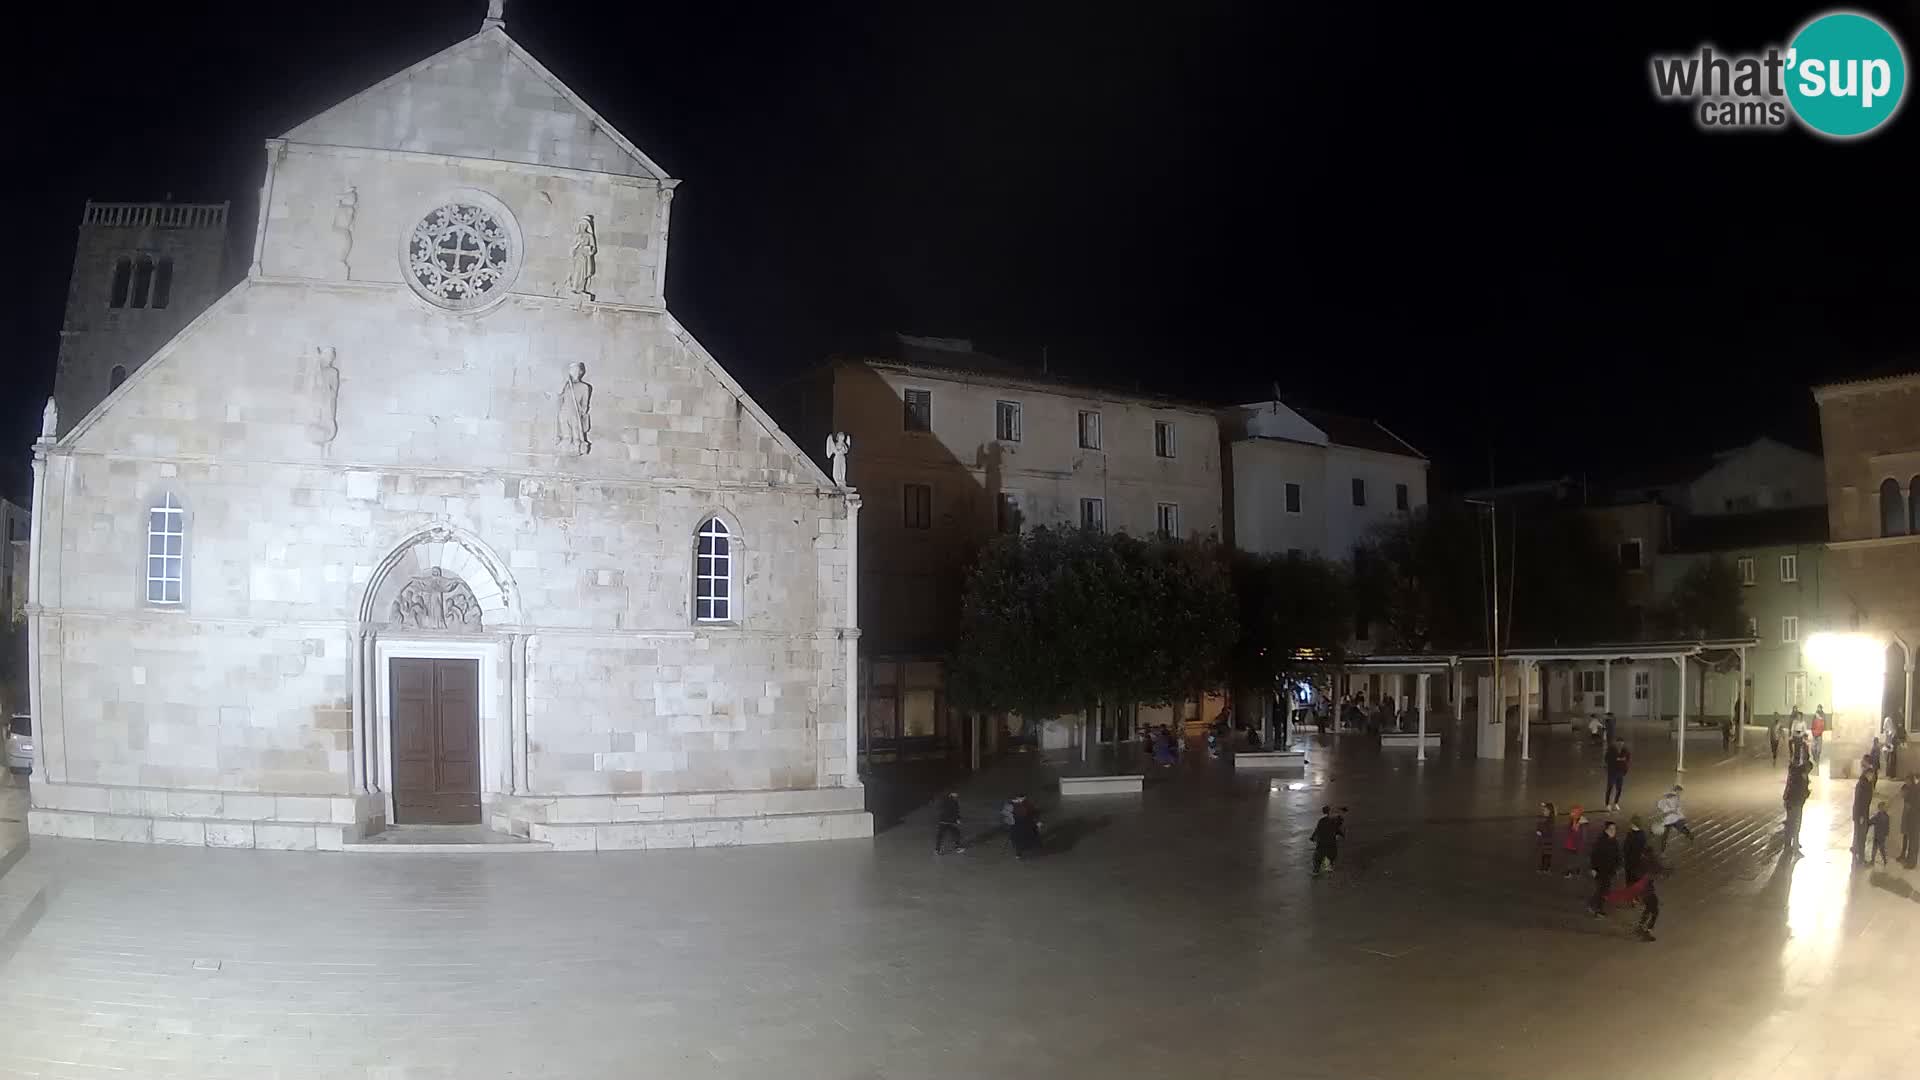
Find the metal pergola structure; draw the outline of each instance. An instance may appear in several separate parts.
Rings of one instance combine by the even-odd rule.
[[[1505,700],[1498,673],[1503,662],[1515,662],[1522,667],[1521,758],[1530,759],[1529,725],[1526,721],[1525,700],[1531,669],[1545,663],[1601,663],[1608,671],[1614,661],[1672,660],[1679,667],[1677,742],[1678,756],[1677,771],[1684,771],[1686,720],[1686,661],[1714,652],[1737,652],[1740,666],[1740,701],[1749,708],[1751,695],[1747,693],[1747,650],[1759,644],[1756,637],[1737,637],[1613,643],[1563,647],[1559,646],[1480,653],[1461,652],[1394,655],[1360,655],[1315,666],[1343,675],[1349,672],[1415,674],[1418,678],[1419,760],[1424,760],[1429,675],[1444,671],[1450,675],[1456,710],[1463,699],[1462,670],[1466,665],[1490,664],[1495,672],[1496,690]],[[1740,743],[1744,746],[1745,724],[1736,716]]]

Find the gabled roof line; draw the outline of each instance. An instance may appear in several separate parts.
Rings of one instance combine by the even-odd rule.
[[[615,128],[498,25],[487,25],[478,33],[458,41],[414,64],[336,103],[332,106],[302,121],[278,138],[290,142],[305,142],[294,135],[301,129],[323,119],[359,99],[409,79],[446,57],[491,35],[497,35],[512,55],[527,65],[570,104],[581,111],[596,128],[624,152],[641,164],[655,180],[671,180],[670,175]]]

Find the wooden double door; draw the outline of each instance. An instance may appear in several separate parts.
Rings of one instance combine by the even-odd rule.
[[[469,659],[391,658],[390,673],[393,792],[395,823],[476,824],[481,821],[478,661]]]

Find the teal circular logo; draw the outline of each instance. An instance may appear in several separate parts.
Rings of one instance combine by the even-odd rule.
[[[1885,123],[1899,109],[1905,85],[1905,60],[1900,44],[1887,28],[1868,15],[1837,11],[1817,17],[1802,28],[1789,45],[1786,93],[1791,106],[1801,121],[1818,133],[1841,138],[1863,135]]]

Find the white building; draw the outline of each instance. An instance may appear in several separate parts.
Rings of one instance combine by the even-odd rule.
[[[1271,554],[1297,553],[1346,561],[1375,528],[1426,505],[1428,459],[1376,421],[1286,405],[1276,396],[1273,400],[1242,405],[1223,413],[1222,425],[1229,458],[1232,541],[1243,551]]]
[[[1024,368],[977,350],[970,340],[900,336],[894,357],[841,358],[793,382],[786,397],[793,429],[810,444],[837,430],[852,434],[856,451],[849,461],[850,476],[869,502],[860,523],[860,621],[867,660],[865,747],[873,751],[971,745],[964,718],[946,708],[944,659],[957,634],[963,578],[973,552],[996,533],[1041,527],[1079,526],[1147,536],[1216,537],[1221,533],[1222,481],[1219,426],[1213,409],[1164,397],[1120,390]],[[1071,729],[1056,727],[1041,735],[1063,745]],[[1116,717],[1106,720],[1106,737],[1116,737],[1123,723]],[[1158,723],[1172,714],[1141,710]]]
[[[249,273],[67,430],[52,413],[36,449],[31,571],[32,697],[39,737],[30,826],[36,834],[219,846],[335,849],[388,825],[464,821],[578,850],[746,843],[870,835],[851,752],[856,497],[803,454],[666,310],[663,288],[673,181],[506,35],[496,9],[479,32],[270,141]]]

